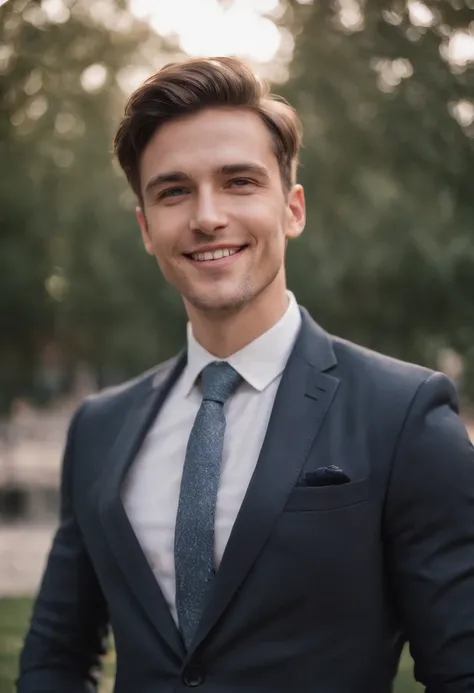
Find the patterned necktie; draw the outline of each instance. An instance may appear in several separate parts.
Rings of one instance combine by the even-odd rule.
[[[185,644],[189,647],[205,605],[214,573],[214,533],[216,504],[226,423],[222,407],[243,378],[226,362],[214,362],[205,367],[201,375],[203,399],[190,434],[184,464],[176,521],[174,550],[176,581],[176,605],[179,625]]]

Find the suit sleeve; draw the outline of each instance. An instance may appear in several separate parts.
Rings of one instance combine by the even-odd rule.
[[[388,567],[395,600],[415,664],[415,676],[426,688],[427,693],[474,693],[474,451],[464,426],[458,416],[455,390],[448,378],[435,372],[422,384],[413,400],[396,450],[387,496],[385,525]]]
[[[80,530],[75,518],[72,502],[71,483],[72,467],[74,460],[74,440],[82,409],[79,409],[71,423],[62,465],[60,521],[50,552],[20,659],[20,670],[17,686],[17,693],[96,693],[101,656],[105,653],[105,644],[108,632],[108,620],[105,600],[83,542]]]

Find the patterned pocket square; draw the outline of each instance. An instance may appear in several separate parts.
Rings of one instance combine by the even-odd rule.
[[[344,484],[351,481],[345,472],[340,468],[334,465],[331,465],[319,468],[310,472],[305,472],[299,485],[303,486],[312,487]]]

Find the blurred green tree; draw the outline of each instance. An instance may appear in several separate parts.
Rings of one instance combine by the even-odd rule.
[[[282,89],[302,115],[305,131],[301,176],[308,198],[308,229],[289,249],[289,280],[298,297],[327,329],[382,351],[435,366],[440,349],[451,346],[465,358],[464,394],[474,398],[473,281],[474,246],[471,240],[474,212],[470,183],[474,176],[473,0],[380,0],[336,0],[307,4],[286,0],[288,11],[280,21],[296,35],[296,50],[289,81]],[[133,215],[134,200],[117,168],[111,165],[111,140],[134,70],[145,76],[172,58],[170,46],[131,16],[122,0],[9,1],[0,6],[0,154],[4,174],[0,194],[0,408],[7,408],[15,394],[35,392],[42,353],[53,343],[66,363],[88,362],[99,375],[101,383],[119,380],[151,366],[177,349],[183,336],[184,316],[179,298],[167,287],[155,265],[142,250]]]
[[[152,62],[168,61],[169,48],[146,25],[133,19],[123,2],[114,1],[54,3],[11,0],[0,6],[0,157],[3,172],[0,199],[0,409],[6,409],[16,393],[31,394],[35,390],[41,354],[51,343],[57,346],[65,365],[83,360],[92,365],[105,381],[123,377],[161,359],[174,332],[169,329],[169,310],[176,313],[175,298],[170,297],[153,262],[143,253],[133,216],[134,202],[117,170],[111,166],[111,140],[125,97],[120,85],[126,89],[135,69],[150,74]],[[159,328],[166,323],[166,333]]]
[[[297,38],[295,59],[291,67],[292,77],[282,90],[303,117],[305,138],[300,179],[307,191],[308,227],[300,242],[289,248],[289,279],[300,300],[308,306],[326,328],[379,350],[434,366],[441,347],[455,348],[466,360],[465,393],[473,397],[472,370],[474,337],[474,284],[470,279],[474,266],[474,198],[470,189],[474,175],[474,5],[471,0],[411,2],[389,0],[337,1],[302,6],[293,1],[293,24]]]

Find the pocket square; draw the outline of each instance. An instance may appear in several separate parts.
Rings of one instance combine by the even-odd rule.
[[[322,467],[310,472],[305,472],[299,485],[311,487],[334,485],[342,484],[350,482],[350,479],[346,473],[340,468],[334,465],[330,465],[328,466]]]

